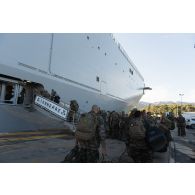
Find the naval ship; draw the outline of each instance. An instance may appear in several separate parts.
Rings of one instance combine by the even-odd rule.
[[[103,33],[99,34],[94,33],[90,34],[88,33],[74,34],[62,33],[52,34],[54,33],[40,34],[35,33],[31,34],[18,33],[20,34],[0,34],[0,104],[10,103],[16,106],[22,87],[19,82],[24,81],[37,83],[43,85],[46,90],[50,92],[53,88],[59,95],[64,103],[69,103],[71,100],[76,99],[82,111],[89,111],[92,105],[96,104],[106,111],[126,111],[136,106],[144,93],[145,86],[143,77],[128,56],[124,49],[112,34]],[[11,101],[9,98],[9,94],[7,94],[10,90],[14,92]]]

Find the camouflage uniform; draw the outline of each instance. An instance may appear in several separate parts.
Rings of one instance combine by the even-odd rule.
[[[109,137],[110,137],[110,122],[109,124],[110,118],[110,112],[108,112],[110,111],[106,112],[106,119],[105,123],[106,131],[106,136]]]
[[[76,100],[71,100],[70,103],[70,109],[67,117],[67,121],[70,122],[77,122],[78,118],[78,112],[79,106]]]
[[[167,141],[166,145],[158,152],[166,152],[168,148],[170,140],[171,142],[172,140],[172,138],[170,130],[171,128],[171,121],[164,116],[163,116],[160,122],[160,124],[158,124],[158,128],[163,132],[166,137],[166,143]]]
[[[53,89],[52,88],[50,100],[51,99],[53,102],[56,94],[56,91]]]
[[[106,133],[108,131],[107,120],[107,113],[103,110],[101,110],[99,114],[101,117],[102,117],[105,129]]]
[[[186,136],[186,131],[185,130],[186,124],[185,119],[181,114],[177,119],[178,134],[178,136]]]
[[[105,142],[106,136],[105,128],[104,125],[104,121],[101,115],[100,114],[96,114],[92,112],[89,112],[92,114],[97,117],[97,122],[96,135],[93,140],[87,141],[78,141],[79,151],[75,161],[77,162],[84,163],[94,163],[98,162],[99,158],[99,148],[101,143],[104,142]]]
[[[114,111],[114,112],[111,113],[110,120],[110,126],[111,138],[116,139],[120,138],[119,137],[119,115],[118,113]]]
[[[170,120],[165,117],[162,117],[161,121],[159,125],[159,127],[164,133],[167,139],[167,142],[172,141],[171,132],[170,133],[171,125],[172,125]]]
[[[119,139],[125,141],[126,133],[128,130],[129,124],[129,120],[128,116],[125,116],[125,114],[122,114],[121,118],[120,116],[119,129]]]
[[[129,132],[127,142],[126,144],[127,146],[128,155],[132,157],[135,163],[145,163],[152,162],[152,153],[147,144],[145,140],[145,136],[146,130],[144,127],[142,120],[139,118],[135,118],[130,120]]]
[[[171,126],[170,130],[174,130],[175,128],[175,119],[173,113],[169,114],[167,118],[171,121]]]

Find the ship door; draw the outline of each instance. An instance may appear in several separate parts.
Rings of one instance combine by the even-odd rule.
[[[0,104],[9,104],[16,105],[17,103],[18,98],[20,89],[20,85],[14,82],[12,82],[5,80],[4,81],[0,80]]]
[[[107,93],[107,83],[105,81],[101,81],[101,87],[100,85],[101,90],[100,88],[101,92],[101,94],[104,95],[108,94]]]

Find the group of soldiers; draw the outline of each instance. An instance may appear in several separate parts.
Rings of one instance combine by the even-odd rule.
[[[136,162],[140,163],[153,161],[153,151],[147,142],[146,132],[150,129],[154,127],[159,129],[163,133],[166,138],[166,145],[158,152],[166,152],[170,141],[172,141],[170,130],[175,129],[175,122],[177,123],[178,131],[178,136],[186,136],[185,127],[185,118],[181,114],[176,118],[171,114],[167,115],[165,114],[160,117],[155,117],[149,112],[144,111],[140,111],[136,109],[132,110],[129,115],[124,113],[125,112],[107,111],[101,110],[97,105],[93,105],[91,110],[89,113],[85,113],[79,116],[79,106],[76,100],[72,100],[70,103],[70,107],[67,119],[68,122],[78,122],[75,134],[76,142],[75,146],[71,152],[67,155],[64,161],[67,162],[99,162],[100,157],[101,155],[104,159],[107,157],[106,146],[106,138],[117,139],[125,142],[127,154]],[[44,96],[48,96],[48,98],[59,104],[60,98],[54,90],[52,90],[51,95],[44,90],[43,86],[34,86],[30,83],[27,83],[24,87],[24,104],[31,107],[33,100],[33,92],[36,88],[37,94]]]
[[[100,156],[106,158],[107,154],[106,149],[106,138],[117,139],[125,142],[126,146],[126,150],[129,156],[136,162],[140,163],[153,161],[153,151],[148,144],[146,138],[146,133],[149,129],[154,127],[159,129],[162,132],[166,139],[166,143],[162,149],[158,152],[166,152],[170,141],[172,141],[170,130],[175,129],[175,122],[177,122],[178,129],[182,129],[183,130],[185,118],[184,122],[181,114],[177,119],[171,114],[167,115],[165,114],[160,117],[156,117],[152,116],[152,113],[135,109],[128,115],[123,112],[119,113],[115,111],[109,112],[100,109],[97,105],[93,105],[91,111],[87,113],[82,114],[78,123],[77,129],[75,133],[76,143],[74,148],[65,158],[64,162],[99,162]],[[184,131],[181,130],[181,134],[184,135]],[[76,152],[73,155],[72,151]]]

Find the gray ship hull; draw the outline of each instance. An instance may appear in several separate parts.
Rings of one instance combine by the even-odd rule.
[[[144,81],[142,77],[136,68],[122,51],[120,46],[114,41],[110,34],[62,34],[58,35],[48,34],[33,34],[25,35],[21,34],[17,35],[7,34],[0,39],[0,42],[4,41],[2,46],[0,46],[0,74],[23,80],[27,80],[42,84],[46,90],[50,92],[53,88],[58,93],[62,101],[66,103],[73,99],[77,100],[80,106],[81,111],[89,111],[92,105],[96,104],[105,110],[126,111],[136,106],[143,95]],[[95,41],[89,44],[88,38]],[[27,43],[23,42],[23,38],[27,40]],[[43,52],[43,49],[47,49],[47,52]],[[37,43],[33,45],[33,40]],[[40,51],[34,50],[40,48]],[[102,39],[102,43],[98,42]],[[67,51],[64,53],[60,53],[63,51]],[[103,53],[101,54],[101,49]]]

